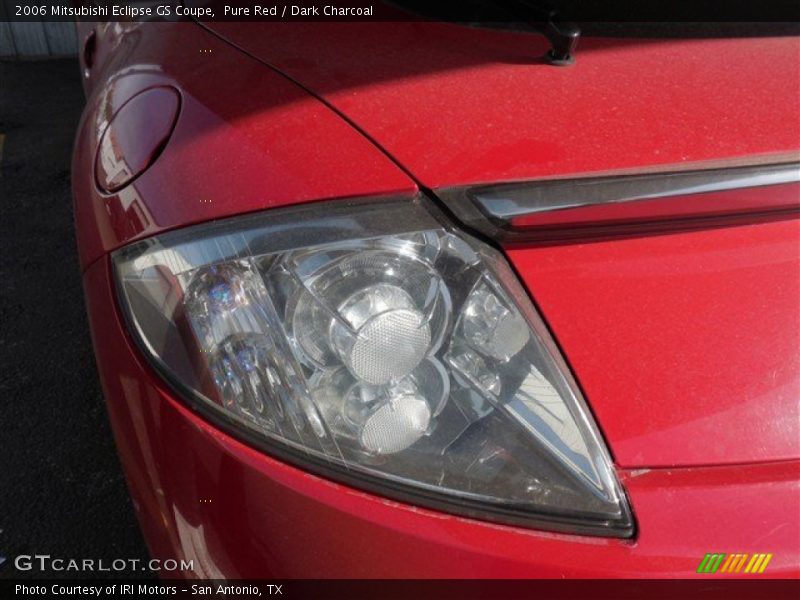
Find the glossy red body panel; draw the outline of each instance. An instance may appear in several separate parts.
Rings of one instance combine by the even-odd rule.
[[[87,104],[78,133],[73,161],[73,181],[80,256],[83,267],[124,243],[176,227],[262,209],[315,200],[415,190],[415,184],[367,140],[332,111],[285,78],[235,50],[198,26],[190,23],[162,24],[116,24],[97,39],[97,53]],[[113,194],[103,194],[88,174],[93,173],[98,144],[111,116],[128,100],[146,88],[173,85],[181,92],[181,113],[169,143],[153,165],[128,186]],[[103,61],[105,48],[112,48],[114,53]],[[106,80],[99,79],[96,69],[105,70]]]
[[[195,575],[235,577],[403,577],[692,577],[706,552],[772,552],[774,556],[764,576],[800,577],[800,523],[796,517],[800,504],[800,461],[744,466],[626,471],[620,473],[637,516],[638,534],[636,540],[618,540],[554,534],[490,524],[448,515],[383,499],[319,478],[275,460],[227,436],[189,411],[169,393],[132,347],[116,312],[107,263],[99,260],[86,271],[85,288],[99,368],[115,436],[142,527],[154,557],[195,559]]]
[[[113,115],[108,126],[101,136],[95,162],[95,173],[98,186],[105,192],[114,192],[126,186],[155,162],[159,153],[168,142],[180,110],[180,95],[174,87],[162,87],[149,88],[134,96]]]
[[[800,41],[797,37],[721,39],[622,39],[582,38],[575,65],[558,69],[539,59],[549,46],[537,33],[497,31],[435,23],[394,23],[380,28],[368,23],[212,23],[214,30],[311,88],[365,130],[425,185],[433,187],[652,168],[798,151],[800,136]]]
[[[653,236],[508,250],[508,255],[532,293],[572,367],[620,464],[630,466],[706,465],[788,459],[800,457],[800,244],[800,223],[796,219]]]
[[[197,558],[196,576],[590,577],[631,576],[692,577],[705,552],[770,552],[775,555],[765,576],[800,576],[800,451],[798,447],[798,222],[787,220],[653,236],[509,249],[508,255],[537,302],[583,388],[616,461],[637,522],[637,538],[628,541],[560,535],[483,523],[392,502],[302,472],[232,439],[189,411],[141,359],[120,321],[110,279],[108,253],[126,243],[170,229],[253,211],[321,199],[412,192],[416,187],[669,168],[679,165],[766,161],[798,152],[798,43],[796,39],[688,40],[583,40],[577,65],[563,70],[528,60],[544,52],[544,42],[536,35],[475,30],[435,24],[273,24],[216,26],[323,97],[322,103],[303,88],[194,24],[98,24],[97,48],[85,81],[89,100],[77,137],[73,169],[76,221],[89,315],[100,373],[120,455],[148,544],[156,557]],[[101,194],[92,175],[98,141],[111,115],[137,92],[167,84],[181,93],[181,113],[169,144],[148,170],[116,194]]]

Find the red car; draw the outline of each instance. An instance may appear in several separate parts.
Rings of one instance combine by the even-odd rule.
[[[578,50],[557,57],[547,38],[534,31],[431,22],[249,23],[80,23],[87,104],[77,136],[73,166],[76,225],[94,346],[116,442],[142,528],[153,557],[192,561],[186,576],[222,578],[342,577],[755,578],[800,576],[800,119],[800,42],[793,36],[582,36]]]

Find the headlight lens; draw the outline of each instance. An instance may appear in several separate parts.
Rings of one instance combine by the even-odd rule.
[[[114,263],[122,304],[141,346],[161,374],[199,411],[285,459],[357,485],[461,513],[564,530],[620,536],[631,535],[632,519],[597,431],[542,322],[502,256],[483,243],[451,228],[423,198],[309,206],[265,213],[183,230],[136,243],[115,253]]]

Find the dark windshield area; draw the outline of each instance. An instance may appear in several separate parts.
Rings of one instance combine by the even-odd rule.
[[[435,2],[425,0],[385,0],[386,4],[392,5],[408,13],[411,17],[459,23],[465,25],[500,29],[527,30],[533,25],[551,20],[576,23],[584,35],[611,37],[740,37],[798,35],[800,31],[800,13],[795,2],[768,0],[760,2],[700,2],[690,6],[674,3],[615,0],[589,3],[576,0],[446,0]]]

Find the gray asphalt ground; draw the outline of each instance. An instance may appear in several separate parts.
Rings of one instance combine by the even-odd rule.
[[[147,559],[147,553],[138,528],[113,443],[98,380],[86,320],[75,244],[70,187],[70,161],[75,131],[84,103],[77,62],[72,60],[0,62],[0,135],[5,135],[0,166],[0,398],[0,557],[7,559],[0,566],[0,578],[42,576],[37,572],[16,572],[12,563],[19,554],[46,554],[67,558],[128,558]],[[95,574],[64,573],[60,576],[87,577]]]

